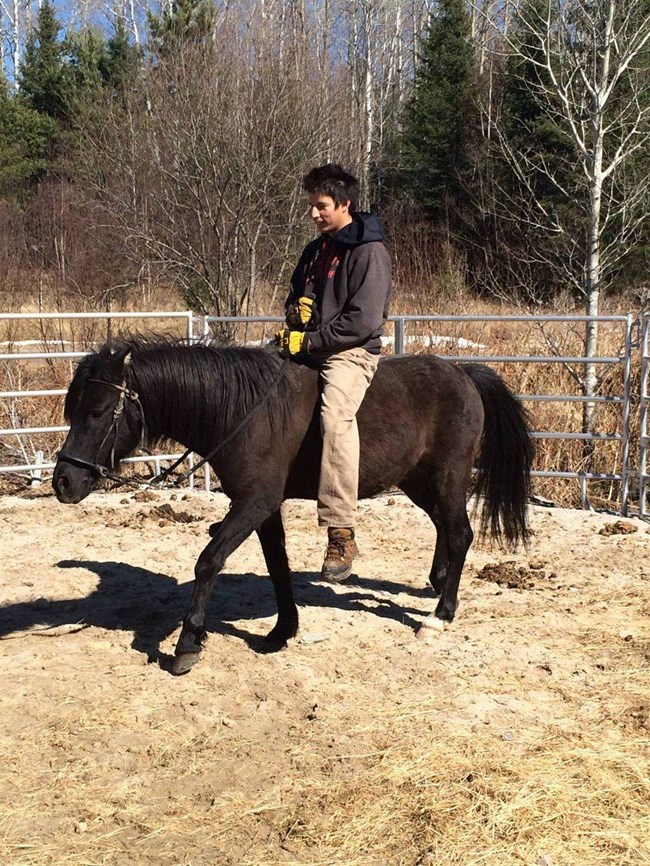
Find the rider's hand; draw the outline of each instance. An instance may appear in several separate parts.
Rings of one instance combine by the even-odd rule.
[[[308,350],[308,334],[304,332],[286,329],[280,329],[275,336],[275,341],[278,346],[280,355],[285,358],[290,358]]]
[[[315,305],[315,297],[306,295],[301,297],[287,310],[286,317],[286,322],[289,328],[303,331],[317,324],[319,319],[318,312]]]

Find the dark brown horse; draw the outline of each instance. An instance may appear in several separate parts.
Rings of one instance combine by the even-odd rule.
[[[205,638],[205,609],[212,587],[228,556],[255,530],[259,537],[278,605],[278,621],[265,640],[270,649],[280,648],[297,633],[298,623],[280,508],[284,498],[316,499],[321,448],[318,403],[318,373],[310,368],[281,361],[274,350],[187,345],[167,339],[138,337],[107,345],[81,362],[69,388],[64,411],[72,426],[54,472],[53,485],[60,502],[77,503],[89,495],[105,467],[113,468],[145,438],[150,444],[168,438],[206,456],[222,441],[225,445],[210,462],[232,504],[224,520],[210,528],[211,539],[197,560],[193,596],[176,649],[174,672],[185,673],[197,661]],[[465,506],[470,489],[482,499],[482,528],[498,539],[513,544],[526,538],[530,469],[533,451],[525,411],[497,374],[483,365],[455,365],[433,356],[418,355],[383,358],[358,414],[361,448],[359,492],[363,499],[397,485],[434,521],[437,535],[430,580],[439,601],[434,614],[425,619],[426,628],[440,627],[454,618],[461,572],[473,535]]]

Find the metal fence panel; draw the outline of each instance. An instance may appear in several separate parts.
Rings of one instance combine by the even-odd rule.
[[[461,354],[443,353],[447,360],[461,362],[573,365],[597,364],[604,368],[620,368],[622,373],[622,393],[613,397],[547,394],[518,394],[524,402],[569,402],[619,405],[621,409],[620,433],[578,433],[566,431],[538,431],[533,434],[536,439],[554,439],[581,440],[585,442],[612,441],[620,443],[620,470],[611,472],[537,470],[532,473],[537,477],[575,478],[580,482],[582,505],[590,508],[587,488],[590,481],[618,482],[620,486],[619,508],[622,514],[627,514],[629,495],[630,461],[631,367],[635,320],[631,314],[611,316],[565,315],[506,315],[490,314],[486,315],[411,315],[389,316],[389,323],[393,324],[394,336],[385,338],[384,345],[400,355],[413,346],[435,348],[443,338],[424,340],[408,331],[414,324],[431,323],[455,323],[471,325],[476,323],[539,324],[553,323],[571,325],[585,325],[589,321],[621,328],[621,355],[588,357],[584,355],[564,355],[557,353],[546,355],[491,355],[482,350],[486,347],[469,340],[453,340],[458,348],[479,349],[479,352]],[[212,325],[234,325],[254,322],[267,323],[283,321],[281,317],[214,316],[205,318],[205,334],[210,335]]]
[[[630,474],[631,365],[634,351],[633,332],[635,321],[631,315],[590,317],[582,315],[547,316],[524,315],[504,316],[495,314],[474,316],[460,315],[409,315],[388,317],[394,332],[383,341],[387,349],[399,354],[412,349],[439,350],[449,361],[524,364],[596,364],[606,368],[620,368],[622,375],[622,393],[613,395],[588,397],[581,394],[519,394],[522,401],[532,403],[582,403],[607,404],[620,410],[620,432],[580,433],[563,430],[537,430],[534,435],[537,439],[557,439],[618,442],[620,451],[620,471],[589,472],[577,470],[536,470],[533,474],[539,477],[576,478],[581,484],[583,504],[588,506],[587,483],[596,480],[620,483],[620,511],[626,513],[629,498]],[[493,322],[507,325],[515,323],[585,325],[590,320],[620,328],[622,333],[622,350],[620,355],[600,355],[592,359],[578,354],[563,355],[555,353],[546,355],[488,354],[484,345],[461,338],[427,337],[413,333],[414,325],[445,323],[471,324]],[[0,313],[0,321],[93,319],[116,321],[186,319],[189,342],[209,338],[214,327],[245,325],[274,325],[283,321],[281,316],[258,316],[199,317],[191,311],[162,311],[141,313]],[[650,315],[645,315],[642,321],[640,478],[640,513],[647,518],[649,481],[647,471],[649,394],[649,363]],[[6,363],[39,359],[54,363],[84,356],[84,351],[31,351],[33,341],[24,341],[25,352],[0,352],[0,360]],[[29,473],[29,477],[39,481],[55,464],[39,461],[5,462],[4,456],[0,456],[0,473]],[[65,395],[65,388],[23,390],[13,388],[0,392],[0,398],[4,401],[30,397],[36,399]],[[0,428],[0,443],[5,436],[27,436],[38,433],[59,434],[69,429],[62,425],[17,427]],[[131,458],[126,462],[153,462],[158,472],[161,462],[181,455],[149,455]],[[206,489],[210,489],[210,469],[206,466],[203,471]],[[453,348],[462,349],[464,353],[452,354]],[[249,345],[263,342],[246,339]]]

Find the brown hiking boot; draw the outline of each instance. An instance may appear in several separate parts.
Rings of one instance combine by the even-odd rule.
[[[330,528],[328,530],[328,544],[321,573],[321,578],[330,582],[338,583],[344,581],[350,574],[352,570],[352,561],[358,553],[358,549],[355,540],[354,530],[350,528]]]

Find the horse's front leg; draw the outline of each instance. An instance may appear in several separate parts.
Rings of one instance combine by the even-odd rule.
[[[271,651],[281,649],[289,639],[294,638],[298,631],[298,613],[293,596],[292,579],[285,547],[285,534],[280,510],[279,509],[264,521],[257,531],[260,540],[268,571],[273,583],[278,610],[277,623],[265,639],[266,648]]]
[[[252,500],[233,502],[228,513],[222,522],[215,527],[212,538],[200,555],[195,567],[195,579],[192,598],[175,651],[175,657],[172,669],[174,674],[183,674],[189,671],[198,660],[206,634],[205,629],[205,611],[217,574],[221,571],[229,555],[280,506],[275,502]]]

